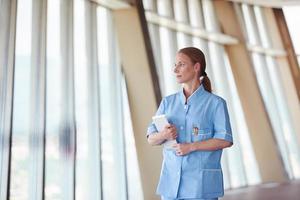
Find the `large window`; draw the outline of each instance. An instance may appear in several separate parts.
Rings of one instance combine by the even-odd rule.
[[[10,167],[10,174],[2,173],[0,177],[9,184],[9,194],[2,193],[6,188],[5,184],[1,184],[1,199],[5,198],[19,200],[32,200],[44,198],[48,200],[67,199],[142,199],[142,192],[128,104],[125,78],[123,78],[111,10],[92,1],[80,0],[26,0],[17,2],[15,63],[12,123],[12,129],[7,131],[8,136],[12,131],[11,158],[11,163],[0,160],[1,173],[4,165]],[[2,134],[0,139],[9,146],[9,140],[2,140]],[[1,156],[4,155],[1,145]]]
[[[299,178],[300,172],[300,161],[299,157],[300,153],[299,145],[297,141],[297,137],[292,118],[287,102],[286,95],[282,83],[283,79],[278,68],[279,66],[274,57],[269,54],[256,52],[252,50],[251,54],[253,62],[253,66],[256,74],[258,84],[270,119],[277,142],[284,164],[287,173],[290,178]],[[270,34],[262,8],[255,6],[251,6],[243,4],[239,9],[241,9],[243,14],[242,23],[243,21],[245,32],[249,48],[254,46],[272,50],[273,45],[270,39]]]

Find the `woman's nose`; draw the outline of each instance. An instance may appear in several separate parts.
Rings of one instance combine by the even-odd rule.
[[[178,73],[178,67],[176,66],[173,67],[173,72],[176,73]]]

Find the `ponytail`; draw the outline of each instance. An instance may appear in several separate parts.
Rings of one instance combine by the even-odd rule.
[[[209,92],[211,93],[212,92],[210,79],[209,78],[206,74],[205,76],[201,76],[200,78],[201,80],[201,84],[203,84],[204,89]]]

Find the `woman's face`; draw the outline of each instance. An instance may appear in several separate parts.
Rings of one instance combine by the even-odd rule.
[[[198,74],[200,70],[200,65],[199,63],[193,64],[190,58],[186,55],[182,53],[177,53],[176,56],[176,62],[174,67],[174,71],[178,83],[185,83],[192,82],[197,79],[198,79]]]

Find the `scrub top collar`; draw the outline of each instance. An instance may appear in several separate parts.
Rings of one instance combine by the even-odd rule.
[[[204,94],[205,89],[204,88],[202,83],[193,93],[189,98],[188,96],[187,102],[186,104],[188,105],[193,102],[194,99],[198,99],[196,98]],[[183,91],[184,91],[183,87],[180,93],[181,101],[183,105],[185,105],[186,99],[186,98]]]

